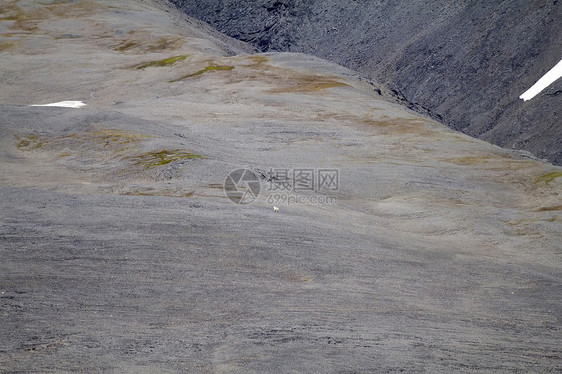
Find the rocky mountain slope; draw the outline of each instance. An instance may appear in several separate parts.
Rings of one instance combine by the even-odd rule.
[[[389,91],[378,92],[354,71],[309,55],[290,53],[248,54],[251,47],[219,34],[162,1],[22,1],[2,2],[0,21],[0,373],[228,373],[559,372],[562,368],[560,321],[562,316],[561,211],[562,169],[454,131],[397,103]],[[231,171],[246,168],[256,179],[226,192]],[[231,192],[249,195],[257,184],[261,190],[252,203],[242,204]],[[82,109],[35,106],[61,102],[84,102]]]
[[[264,0],[246,1],[192,0],[171,0],[188,14],[203,20],[224,33],[253,44],[262,51],[288,51],[309,53],[338,63],[360,72],[389,87],[410,106],[458,130],[507,148],[523,149],[557,164],[562,164],[562,80],[557,82],[535,99],[525,103],[517,98],[562,58],[562,36],[559,25],[562,18],[562,5],[556,0],[475,1],[467,0],[453,2],[444,0],[420,1],[407,0],[391,2],[380,1],[314,0],[309,1],[291,0],[284,1]]]

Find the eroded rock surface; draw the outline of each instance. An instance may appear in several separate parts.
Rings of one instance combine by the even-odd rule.
[[[389,87],[413,109],[430,115],[453,128],[509,149],[523,149],[556,164],[562,164],[562,94],[562,79],[533,100],[525,103],[517,98],[562,59],[562,34],[559,29],[559,22],[562,17],[562,5],[557,1],[527,0],[482,2],[467,0],[453,2],[445,0],[419,1],[354,1],[338,0],[298,1],[269,1],[171,0],[189,15],[202,19],[224,33],[253,44],[262,51],[285,51],[309,53],[335,62],[356,70]]]
[[[401,106],[386,88],[373,86],[347,68],[307,55],[287,53],[247,54],[252,48],[218,34],[162,2],[132,1],[10,2],[2,6],[0,72],[0,371],[5,372],[314,373],[431,372],[552,372],[561,371],[561,204],[562,169],[461,134]],[[269,190],[279,170],[338,170],[338,187],[319,191]],[[228,199],[222,187],[230,171],[246,167],[261,178],[261,192],[254,203],[239,206]],[[83,109],[29,106],[63,101],[84,101]],[[284,203],[275,197],[281,191],[298,203]]]

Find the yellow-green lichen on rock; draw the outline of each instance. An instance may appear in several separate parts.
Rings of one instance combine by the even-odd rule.
[[[543,183],[548,184],[555,180],[555,179],[560,178],[562,177],[562,172],[550,172],[541,176],[536,179],[535,183]]]
[[[16,144],[17,148],[23,151],[28,151],[40,148],[44,144],[45,140],[40,137],[39,135],[35,134],[27,134],[20,136],[15,136],[16,140]]]
[[[184,42],[183,38],[175,37],[162,36],[158,38],[143,37],[140,33],[138,36],[123,40],[112,46],[113,50],[124,53],[151,53],[163,51],[171,51],[180,48]]]
[[[204,157],[200,155],[196,154],[183,150],[160,150],[150,152],[137,156],[126,158],[133,162],[133,165],[140,166],[147,170],[166,165],[176,161],[194,159],[204,159]]]
[[[232,66],[220,65],[211,65],[194,73],[183,76],[177,79],[169,81],[171,82],[171,83],[198,76],[209,72],[224,71],[229,71],[234,69],[234,67]]]
[[[146,68],[155,67],[164,67],[173,65],[177,62],[185,60],[189,56],[185,55],[179,55],[181,56],[176,56],[160,60],[152,61],[140,64],[135,66],[137,70],[142,70]]]

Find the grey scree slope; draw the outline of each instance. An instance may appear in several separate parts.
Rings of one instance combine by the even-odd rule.
[[[0,373],[257,373],[528,372],[551,373],[561,371],[561,206],[562,169],[462,134],[398,105],[387,89],[380,94],[352,71],[309,55],[285,53],[248,55],[252,48],[219,34],[160,1],[112,1],[44,2],[22,1],[1,3],[0,29]],[[339,168],[340,190],[331,192],[339,203],[282,205],[275,214],[264,190],[255,203],[239,207],[228,200],[221,187],[229,171],[241,167],[266,171],[270,168]],[[85,100],[85,109],[29,107],[64,100]]]
[[[194,0],[171,0],[188,14],[205,21],[228,35],[251,43],[263,51],[285,51],[309,53],[349,67],[394,90],[395,95],[416,111],[426,113],[455,129],[506,148],[523,149],[558,165],[562,164],[562,79],[534,99],[525,103],[517,98],[562,58],[562,33],[559,28],[562,17],[562,3],[557,0],[463,1],[438,0],[360,1],[338,0],[281,1],[263,0],[246,1]]]

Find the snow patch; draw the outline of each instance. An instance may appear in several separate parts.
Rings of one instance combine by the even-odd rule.
[[[82,108],[86,106],[85,102],[79,101],[60,101],[62,102],[50,103],[51,104],[32,105],[30,106],[49,107],[54,107],[75,108]]]
[[[540,79],[529,89],[524,93],[519,98],[527,101],[531,99],[537,95],[551,84],[555,82],[558,79],[562,77],[562,59],[556,66],[549,71]]]

